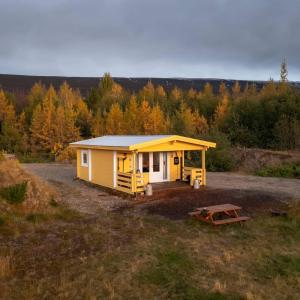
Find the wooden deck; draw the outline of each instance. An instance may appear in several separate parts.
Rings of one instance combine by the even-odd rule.
[[[172,189],[191,189],[191,187],[188,182],[180,181],[177,181],[173,182],[167,182],[153,183],[151,184],[154,192],[156,191],[160,191],[164,190],[164,191]]]

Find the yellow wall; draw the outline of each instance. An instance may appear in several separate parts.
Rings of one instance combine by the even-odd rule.
[[[88,167],[82,166],[81,165],[81,149],[77,149],[77,177],[81,179],[89,181],[88,180]]]
[[[121,152],[117,152],[117,171],[127,173],[125,172],[130,172],[132,169],[132,155],[129,151],[129,153]]]
[[[92,178],[91,182],[100,185],[107,187],[113,188],[113,159],[114,151],[106,150],[91,150],[91,154],[92,160],[91,159],[92,169]]]

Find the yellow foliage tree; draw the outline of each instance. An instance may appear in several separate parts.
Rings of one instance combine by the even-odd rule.
[[[115,104],[112,104],[111,108],[106,118],[106,132],[109,134],[124,134],[125,130],[124,121],[124,115],[118,103],[113,103]]]
[[[135,95],[131,96],[128,106],[127,106],[124,114],[124,118],[126,129],[126,133],[131,134],[138,134],[140,133],[141,123],[141,117],[139,113],[138,105],[136,99]]]
[[[4,150],[12,152],[16,151],[19,144],[20,137],[17,125],[16,119],[16,115],[14,106],[9,102],[3,90],[0,90],[0,149],[4,149]]]
[[[151,110],[151,111],[147,120],[147,123],[144,123],[145,130],[145,134],[161,134],[166,132],[168,124],[167,123],[163,113],[160,108],[159,105],[155,105]]]
[[[228,97],[225,95],[222,100],[218,105],[215,111],[214,116],[214,121],[213,125],[218,128],[221,128],[223,125],[229,108]]]

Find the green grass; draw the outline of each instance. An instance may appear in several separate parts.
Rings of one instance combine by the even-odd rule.
[[[45,154],[41,153],[40,153],[36,155],[32,154],[17,154],[17,157],[21,164],[22,163],[49,163],[54,161],[54,156],[50,154],[46,153]]]
[[[257,264],[254,264],[253,271],[256,277],[261,280],[273,279],[279,276],[286,277],[292,277],[300,275],[300,256],[276,254],[273,254],[269,256],[265,256],[261,257]]]
[[[216,292],[208,292],[196,286],[191,277],[194,272],[196,267],[205,268],[206,266],[204,262],[198,261],[194,263],[187,253],[178,247],[172,249],[164,248],[155,252],[156,262],[138,273],[137,277],[140,283],[145,285],[149,284],[156,285],[163,289],[168,291],[167,299],[194,299],[205,300],[214,299],[218,300],[233,299],[244,299],[238,295],[227,295]]]
[[[0,288],[6,298],[27,299],[39,299],[50,290],[60,298],[69,299],[196,299],[204,300],[265,299],[291,299],[300,292],[300,288],[297,283],[300,277],[300,253],[299,215],[290,213],[286,218],[269,216],[257,217],[241,226],[227,226],[215,228],[195,221],[174,221],[155,216],[131,216],[115,213],[100,213],[96,216],[84,216],[63,208],[60,204],[52,216],[44,222],[44,215],[35,214],[25,217],[16,225],[9,221],[0,228],[0,233],[4,232],[5,227],[11,226],[16,231],[12,236],[6,233],[7,239],[6,244],[13,248],[12,255],[18,254],[18,259],[12,256],[14,278],[0,281]],[[32,258],[33,248],[36,257]]]
[[[284,164],[279,166],[273,167],[266,167],[260,170],[256,173],[256,175],[264,177],[276,177],[291,178],[295,178],[300,179],[300,162],[296,162],[298,163],[290,164]]]
[[[26,220],[30,222],[35,224],[36,223],[48,220],[49,217],[47,215],[43,214],[30,214],[26,216]]]
[[[21,203],[25,200],[27,189],[27,181],[21,182],[23,183],[13,185],[3,188],[0,190],[0,194],[8,203],[13,204],[17,204]]]
[[[3,226],[5,223],[5,219],[4,218],[0,216],[0,226]]]

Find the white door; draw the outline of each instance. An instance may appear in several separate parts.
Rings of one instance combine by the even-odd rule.
[[[167,156],[168,158],[167,152],[153,152],[149,154],[150,167],[149,174],[149,181],[155,183],[153,182],[158,182],[167,181],[168,179],[168,173]]]

